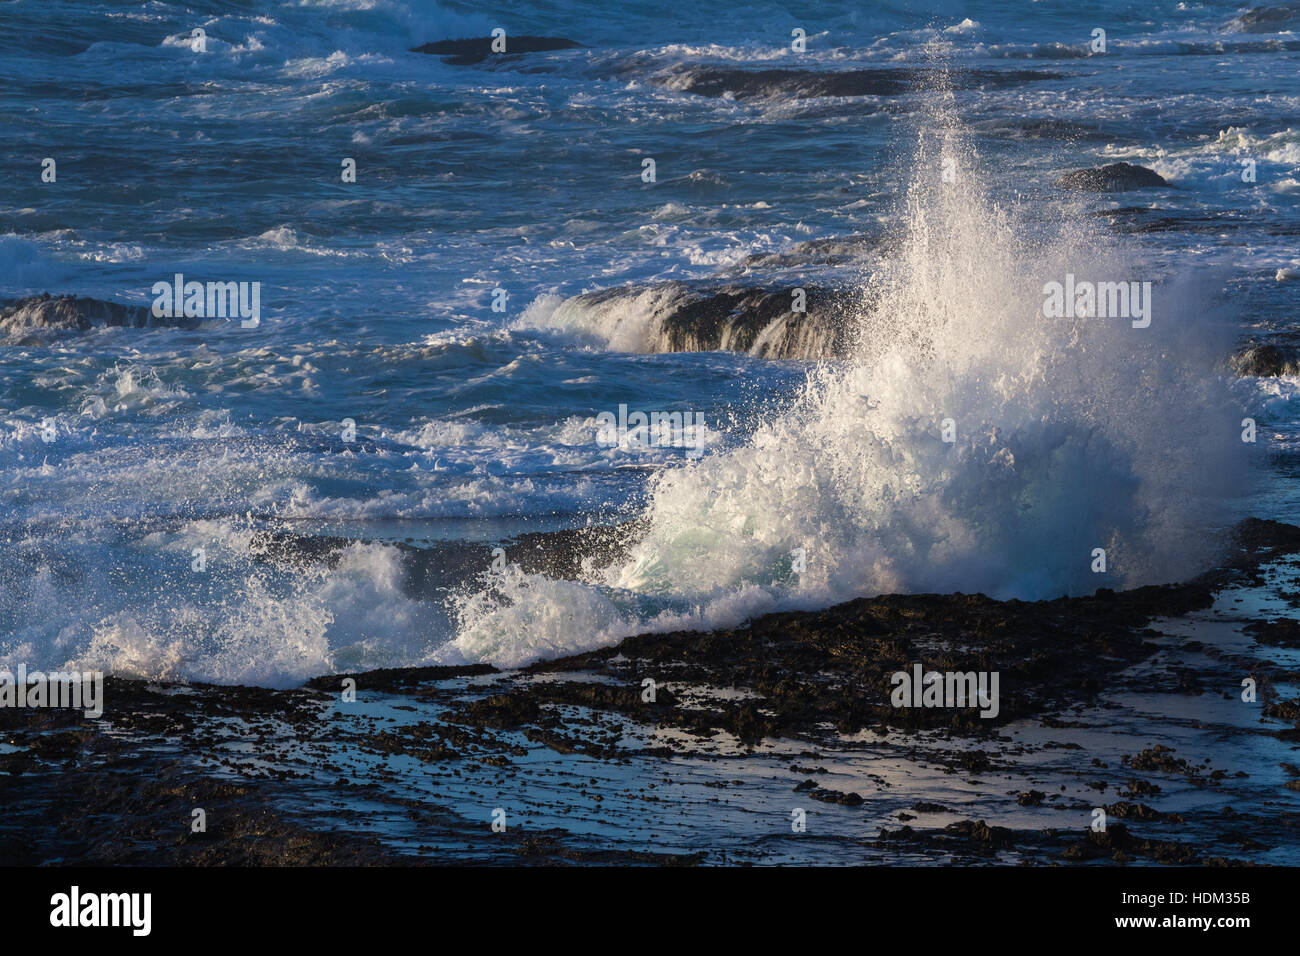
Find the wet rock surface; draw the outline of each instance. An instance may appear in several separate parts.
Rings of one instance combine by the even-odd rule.
[[[1296,356],[1293,352],[1272,344],[1265,343],[1246,347],[1234,355],[1231,361],[1234,371],[1242,375],[1265,377],[1295,374],[1297,367]]]
[[[841,863],[1236,864],[1300,860],[1300,770],[1293,755],[1300,742],[1295,625],[1252,604],[1300,580],[1300,527],[1248,520],[1231,537],[1220,570],[1191,583],[1038,602],[996,601],[981,595],[892,595],[854,601],[822,611],[771,614],[732,630],[639,635],[612,647],[503,673],[485,665],[396,669],[320,677],[293,691],[107,679],[104,718],[90,721],[76,712],[0,709],[0,860],[11,863],[368,864],[449,862],[554,864]],[[890,675],[918,665],[929,671],[997,671],[1001,688],[996,716],[981,717],[978,707],[895,707]],[[602,536],[536,538],[534,559],[561,568],[564,554]],[[206,832],[190,830],[195,808],[206,811]],[[1246,676],[1258,689],[1254,703],[1239,697]],[[282,540],[280,560],[302,559]]]
[[[1279,5],[1255,7],[1236,17],[1230,22],[1230,26],[1249,33],[1268,33],[1281,32],[1300,25],[1300,4],[1283,4]]]
[[[519,534],[490,542],[440,541],[387,541],[402,553],[404,572],[403,590],[407,595],[427,598],[479,578],[491,568],[497,547],[503,550],[510,564],[517,564],[525,573],[572,579],[582,572],[584,560],[607,565],[623,558],[644,526],[637,520],[614,526],[603,526]],[[359,540],[330,534],[306,534],[278,527],[259,530],[251,539],[250,552],[259,560],[285,568],[306,568],[318,564],[335,567],[346,549]]]
[[[138,328],[158,326],[193,327],[198,324],[195,320],[155,318],[149,308],[72,295],[53,295],[46,293],[39,296],[28,297],[0,304],[0,335],[14,345],[40,339],[40,333],[59,332],[81,332],[100,327],[131,327]]]
[[[758,358],[815,360],[843,356],[849,350],[852,312],[861,304],[855,296],[843,290],[802,283],[759,285],[724,284],[706,285],[671,282],[647,286],[625,286],[581,294],[566,301],[556,313],[556,322],[575,331],[585,331],[605,339],[611,349],[651,353],[723,350],[746,353]],[[792,255],[816,254],[795,251]]]
[[[1170,184],[1156,172],[1148,168],[1124,162],[1117,162],[1094,168],[1074,170],[1063,175],[1055,182],[1058,187],[1072,189],[1107,192],[1124,191],[1149,188],[1169,188]]]
[[[963,89],[996,88],[1061,78],[1061,74],[1040,70],[967,70],[955,71],[932,69],[882,68],[849,70],[765,69],[695,66],[659,75],[658,82],[671,89],[711,97],[729,96],[738,99],[784,97],[806,98],[819,97],[896,96],[912,92],[942,88]]]
[[[521,54],[572,49],[582,47],[581,43],[565,38],[522,35],[518,36],[506,36],[504,52],[493,51],[493,37],[481,37],[443,40],[430,42],[411,48],[411,52],[442,56],[446,62],[452,65],[476,65],[497,57],[513,57]]]

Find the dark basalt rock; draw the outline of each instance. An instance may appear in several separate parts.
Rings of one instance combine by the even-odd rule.
[[[662,351],[703,351],[723,348],[735,351],[751,352],[758,346],[761,355],[772,358],[821,358],[844,353],[844,327],[840,297],[830,289],[807,288],[807,312],[791,313],[792,289],[720,290],[686,302],[660,325],[659,336]],[[778,322],[782,322],[779,335],[760,345],[760,337]]]
[[[1210,607],[1214,592],[1201,581],[1037,602],[999,601],[977,594],[884,595],[822,610],[775,612],[728,631],[642,634],[605,648],[500,674],[485,665],[380,670],[355,675],[358,687],[402,696],[394,711],[436,704],[426,719],[406,724],[362,711],[338,712],[338,674],[293,690],[105,679],[103,725],[71,709],[0,708],[0,734],[12,750],[0,756],[0,863],[305,865],[444,862],[451,858],[491,864],[574,862],[689,864],[702,854],[653,853],[562,831],[515,827],[486,839],[487,820],[470,820],[440,788],[480,764],[511,774],[514,760],[546,750],[608,762],[661,759],[667,775],[675,750],[626,725],[703,739],[725,731],[748,748],[773,738],[801,742],[795,792],[847,820],[875,812],[871,774],[840,791],[818,761],[841,746],[839,734],[863,732],[900,738],[900,745],[954,774],[1015,773],[1005,723],[1032,717],[1057,727],[1075,703],[1091,704],[1101,686],[1120,686],[1131,665],[1156,653],[1147,622]],[[967,818],[940,829],[886,829],[858,845],[923,860],[979,861],[1010,851],[1031,860],[1197,863],[1241,862],[1216,855],[1225,845],[1250,857],[1267,848],[1265,837],[1289,841],[1300,819],[1279,809],[1265,816],[1222,810],[1208,842],[1195,821],[1153,805],[1162,789],[1144,776],[1169,775],[1196,787],[1217,786],[1225,776],[1190,746],[1176,750],[1144,739],[1116,761],[1116,774],[1137,774],[1105,809],[1112,820],[1104,833],[1064,829],[1007,829],[971,817],[976,811],[917,800],[911,813],[959,813]],[[970,708],[894,708],[889,674],[915,663],[941,671],[993,670],[1001,674],[1001,712],[987,720]],[[1235,528],[1224,572],[1241,572],[1300,549],[1300,527],[1253,519]],[[436,789],[418,800],[383,788],[396,769],[381,766],[366,774],[334,755],[351,750],[417,761]],[[1035,769],[1003,791],[1025,808],[1049,815],[1092,808],[1050,798]],[[328,560],[332,550],[271,539],[267,560]],[[577,539],[530,539],[532,560],[563,565]],[[373,805],[408,838],[404,852],[368,832]],[[1300,723],[1300,700],[1268,698],[1265,719]],[[593,771],[571,784],[601,800],[615,791]],[[1256,633],[1290,643],[1296,629],[1260,621]],[[193,807],[207,810],[208,832],[190,832]],[[638,806],[654,808],[665,800],[647,783]],[[233,734],[252,750],[244,757],[221,746]],[[655,699],[643,697],[645,674],[658,683]],[[739,778],[707,781],[709,787],[745,786]],[[562,766],[550,780],[574,776]]]
[[[1152,205],[1144,205],[1095,210],[1090,214],[1094,217],[1105,219],[1109,227],[1119,233],[1134,234],[1164,233],[1164,232],[1221,234],[1226,230],[1242,228],[1249,224],[1250,218],[1244,213],[1216,211],[1212,214],[1175,214]]]
[[[779,252],[751,253],[742,262],[743,269],[765,269],[795,267],[814,265],[841,265],[855,261],[865,253],[879,245],[882,241],[880,235],[860,233],[843,236],[835,236],[803,241],[795,244]]]
[[[39,296],[28,297],[0,306],[0,335],[11,339],[45,331],[85,331],[98,327],[193,327],[198,324],[196,320],[155,318],[149,308],[72,295],[53,296],[45,293]]]
[[[979,735],[1016,718],[1052,710],[1095,694],[1082,680],[1089,675],[1100,685],[1118,669],[1145,658],[1154,650],[1139,632],[1149,619],[1210,606],[1212,593],[1194,585],[1143,588],[1121,593],[1102,591],[1095,596],[1040,602],[1001,602],[979,595],[894,595],[860,599],[821,611],[772,613],[733,630],[639,635],[611,648],[531,665],[530,674],[589,670],[609,676],[655,671],[665,679],[690,684],[752,688],[763,695],[761,711],[755,712],[751,702],[709,702],[709,706],[658,717],[660,723],[700,730],[709,727],[726,730],[747,741],[772,736],[819,736],[816,727],[831,722],[842,734],[882,726],[904,728],[943,727],[952,732]],[[998,670],[1003,680],[1001,711],[995,719],[980,718],[976,711],[894,707],[890,700],[890,673],[910,668],[918,660],[929,670]],[[970,773],[986,769],[982,762],[962,764]],[[1079,679],[1063,683],[1055,675],[1074,674]]]
[[[481,676],[498,673],[497,668],[484,664],[457,666],[436,666],[378,669],[364,672],[335,674],[315,678],[307,682],[306,687],[326,692],[338,692],[344,689],[344,680],[353,680],[356,690],[375,690],[396,694],[409,692],[430,682],[465,677]]]
[[[660,75],[657,82],[671,89],[712,97],[732,96],[737,99],[761,97],[818,97],[895,96],[910,92],[948,87],[958,89],[999,88],[1033,81],[1060,78],[1060,74],[1036,70],[985,70],[951,71],[932,69],[884,69],[880,68],[836,71],[793,69],[741,69],[704,66],[687,68]]]
[[[1238,375],[1262,377],[1273,377],[1295,373],[1297,369],[1296,355],[1272,344],[1263,344],[1250,346],[1234,355],[1229,363]]]
[[[826,788],[814,788],[807,792],[810,798],[826,803],[847,806],[861,806],[864,802],[864,798],[856,792],[844,792]]]
[[[179,761],[163,762],[111,749],[90,769],[70,767],[57,774],[39,773],[22,777],[0,776],[0,796],[23,815],[21,820],[0,827],[0,865],[80,864],[85,865],[298,866],[360,866],[420,862],[385,849],[374,837],[345,830],[326,832],[312,830],[286,818],[256,787],[195,773]],[[203,806],[213,822],[208,832],[191,833],[186,823],[194,806]]]
[[[446,62],[453,65],[474,65],[494,57],[579,48],[582,44],[563,37],[515,36],[506,35],[506,49],[504,53],[494,53],[492,49],[493,37],[480,37],[438,41],[411,48],[411,52],[444,56]]]
[[[1109,817],[1126,820],[1134,820],[1142,822],[1181,822],[1181,817],[1176,814],[1168,814],[1154,809],[1142,803],[1126,801],[1121,801],[1116,803],[1104,805],[1103,809]]]
[[[600,314],[605,309],[615,310],[650,291],[660,292],[648,301],[642,334],[635,350],[652,353],[726,350],[745,353],[761,358],[814,360],[842,356],[848,352],[851,323],[846,320],[852,302],[847,291],[804,285],[806,312],[792,312],[794,287],[759,287],[732,285],[702,287],[676,282],[655,286],[619,287],[578,295],[565,304],[595,320],[587,324],[599,333],[601,327]]]
[[[1234,18],[1229,25],[1250,33],[1272,33],[1300,21],[1300,4],[1285,4],[1276,6],[1263,6],[1254,8]]]
[[[1260,570],[1261,563],[1300,551],[1300,528],[1289,524],[1268,519],[1247,518],[1232,529],[1219,569],[1201,575],[1197,581],[1211,587],[1218,587],[1233,581],[1242,581],[1258,584],[1263,580]]]
[[[392,543],[402,554],[405,573],[402,590],[411,597],[427,597],[441,589],[461,585],[478,577],[492,565],[496,543],[505,549],[508,562],[519,565],[525,573],[572,579],[580,575],[583,561],[589,559],[604,565],[623,559],[631,545],[645,527],[639,519],[618,525],[523,533],[499,542],[434,541],[416,545],[405,542]],[[303,534],[284,529],[265,529],[257,531],[250,540],[249,551],[257,560],[287,568],[307,568],[320,564],[334,568],[344,552],[356,539],[335,536]]]
[[[1300,648],[1300,621],[1284,618],[1279,618],[1271,621],[1254,622],[1243,627],[1244,632],[1252,635],[1259,643],[1270,646],[1289,648]]]
[[[1108,192],[1147,188],[1172,188],[1166,180],[1151,169],[1120,161],[1097,168],[1075,170],[1062,175],[1054,185],[1063,188]]]

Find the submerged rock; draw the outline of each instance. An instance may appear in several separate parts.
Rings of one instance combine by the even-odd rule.
[[[1229,26],[1250,33],[1267,33],[1278,32],[1282,29],[1300,23],[1300,4],[1284,4],[1276,6],[1261,6],[1252,9],[1231,20]]]
[[[706,96],[743,98],[791,96],[801,98],[828,96],[850,97],[861,96],[894,96],[910,92],[949,87],[958,89],[997,88],[1033,81],[1059,78],[1060,74],[1037,70],[985,70],[947,71],[932,69],[879,68],[850,70],[764,69],[747,69],[706,66],[694,66],[659,75],[658,83],[671,89]]]
[[[495,542],[433,541],[417,545],[407,542],[390,542],[403,557],[403,592],[410,597],[427,596],[474,581],[492,565],[494,546],[503,546],[512,564],[518,564],[525,573],[561,578],[577,578],[582,572],[584,559],[606,564],[625,559],[633,542],[646,531],[644,522],[640,519],[615,525],[523,533]],[[250,538],[249,551],[257,560],[285,568],[304,570],[320,565],[335,567],[356,539],[339,536],[303,534],[282,528],[258,530]]]
[[[882,241],[878,234],[859,233],[843,236],[833,236],[799,242],[780,252],[763,252],[749,254],[740,265],[744,269],[775,269],[823,265],[832,266],[852,263]]]
[[[1296,354],[1271,344],[1251,345],[1234,355],[1230,361],[1230,365],[1237,374],[1246,376],[1273,377],[1297,373]]]
[[[53,296],[46,293],[39,296],[24,298],[0,307],[0,334],[9,339],[22,338],[28,334],[43,331],[84,331],[97,327],[137,327],[194,325],[195,320],[155,318],[149,308],[72,295]]]
[[[1171,188],[1170,184],[1152,169],[1120,161],[1097,168],[1074,170],[1063,175],[1055,183],[1058,187],[1096,191],[1122,191],[1145,188]]]
[[[296,690],[105,678],[103,722],[69,708],[0,707],[6,753],[0,755],[0,864],[235,864],[557,863],[940,862],[1279,862],[1269,846],[1293,852],[1296,816],[1276,803],[1280,787],[1297,788],[1270,775],[1251,787],[1210,763],[1229,733],[1286,760],[1300,701],[1269,697],[1262,730],[1143,707],[1138,725],[1108,715],[1151,692],[1150,671],[1133,665],[1186,651],[1209,685],[1235,687],[1242,673],[1258,674],[1262,688],[1285,684],[1287,669],[1270,655],[1217,658],[1198,643],[1151,641],[1151,622],[1211,608],[1215,591],[1197,582],[1042,601],[999,601],[980,595],[885,595],[821,610],[774,612],[727,631],[643,634],[588,652],[501,673],[487,665],[415,667],[323,676]],[[941,672],[1000,672],[1001,711],[987,720],[971,706],[901,707],[891,699],[892,673],[918,665]],[[1300,527],[1252,519],[1235,529],[1225,572],[1247,570],[1300,551]],[[547,564],[615,530],[534,535],[525,550]],[[1224,809],[1185,816],[1161,803],[1162,786],[1213,788]],[[268,539],[268,558],[320,560],[334,551],[330,545]],[[815,840],[767,841],[792,806],[806,811]],[[1014,829],[986,823],[1013,801],[1025,826]],[[957,815],[895,830],[879,824],[917,814]],[[1099,804],[1111,819],[1103,833],[1085,829]],[[659,834],[648,849],[627,838],[634,826]],[[1085,735],[1072,756],[1054,730]],[[207,830],[188,825],[196,804],[206,810]],[[1099,795],[1127,779],[1127,787],[1103,805]],[[388,697],[350,700],[349,689]],[[489,832],[499,812],[511,825]]]
[[[582,44],[563,37],[515,36],[507,35],[505,39],[506,47],[504,53],[495,53],[492,49],[493,37],[480,37],[438,41],[411,48],[411,52],[444,56],[446,62],[453,65],[474,65],[496,56],[508,56],[525,53],[542,52],[579,48]]]

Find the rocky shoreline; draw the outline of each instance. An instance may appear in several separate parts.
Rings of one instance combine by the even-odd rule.
[[[322,677],[292,691],[108,679],[101,721],[68,711],[0,710],[1,862],[11,864],[646,864],[951,862],[1229,864],[1295,862],[1300,821],[1300,703],[1285,688],[1300,679],[1300,626],[1279,604],[1300,605],[1300,527],[1250,520],[1239,527],[1220,570],[1191,583],[1038,602],[996,601],[980,595],[894,595],[856,600],[827,610],[770,614],[732,631],[639,635],[612,647],[503,673],[489,666],[408,668]],[[968,708],[901,708],[891,705],[889,674],[917,664],[941,671],[998,671],[1001,707],[991,720]],[[537,535],[511,548],[532,566],[564,571],[583,547],[623,540],[627,530]],[[328,542],[311,554],[288,538],[261,541],[280,560],[328,560]],[[1236,700],[1245,677],[1257,682],[1257,703]],[[207,830],[192,832],[193,810],[205,810]],[[806,831],[791,829],[791,813],[805,814]],[[1109,819],[1104,832],[1091,829],[1096,810]]]

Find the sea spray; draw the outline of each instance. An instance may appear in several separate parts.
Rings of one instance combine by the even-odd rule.
[[[80,591],[70,609],[87,641],[67,647],[67,663],[56,669],[94,670],[121,676],[168,680],[289,687],[320,674],[343,670],[359,670],[419,660],[430,632],[446,626],[437,606],[408,595],[402,551],[382,542],[352,542],[322,561],[296,553],[296,539],[262,539],[247,522],[237,519],[195,520],[179,528],[157,531],[146,540],[175,559],[162,574],[139,564],[111,569],[135,581],[133,606],[118,609],[105,601],[106,585],[87,574],[79,578]],[[41,604],[51,604],[49,585],[28,594],[7,588],[0,609],[7,619],[42,623]],[[20,628],[15,636],[0,642],[0,670],[15,670],[27,658],[35,659],[41,645]],[[102,546],[92,538],[65,559],[77,569],[103,566]]]
[[[1084,216],[994,200],[948,96],[939,90],[931,123],[918,139],[912,181],[899,204],[900,234],[881,268],[863,282],[852,360],[818,367],[795,406],[762,425],[744,446],[660,473],[653,481],[644,534],[625,562],[590,569],[583,582],[559,582],[515,570],[458,601],[460,633],[442,656],[507,664],[608,644],[636,631],[730,626],[771,608],[809,608],[877,593],[977,591],[999,598],[1035,599],[1184,579],[1214,562],[1216,531],[1243,476],[1244,461],[1235,427],[1241,416],[1220,373],[1231,342],[1230,326],[1217,317],[1205,281],[1143,268],[1138,252],[1097,231]],[[1152,282],[1149,325],[1089,315],[1043,316],[1043,288],[1068,274]]]

